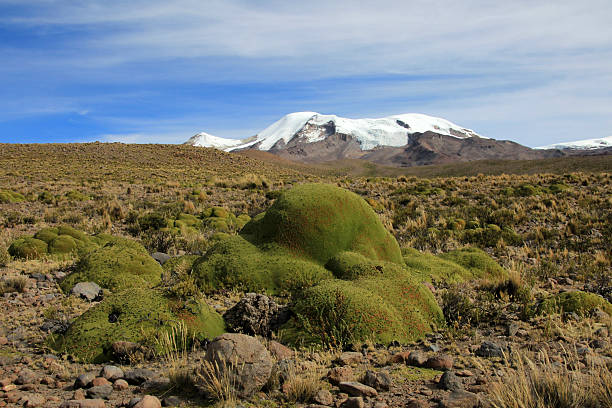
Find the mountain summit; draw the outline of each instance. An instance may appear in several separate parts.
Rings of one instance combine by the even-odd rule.
[[[510,141],[499,141],[487,138],[469,129],[441,118],[415,113],[409,113],[374,119],[352,119],[331,115],[325,115],[314,112],[295,112],[285,116],[254,136],[241,140],[220,138],[203,133],[194,136],[186,143],[198,146],[213,147],[227,151],[233,151],[249,149],[263,150],[293,160],[308,162],[319,162],[346,159],[363,159],[382,164],[396,166],[406,166],[486,159],[533,159],[563,154],[558,151],[537,151]]]

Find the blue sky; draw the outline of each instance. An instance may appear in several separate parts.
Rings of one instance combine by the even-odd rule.
[[[315,111],[349,117],[375,117],[414,112],[443,117],[492,138],[513,140],[529,146],[612,135],[612,4],[609,0],[492,2],[479,0],[451,1],[330,1],[141,0],[121,1],[107,0],[0,0],[0,143],[105,141],[180,143],[201,130],[221,137],[250,137],[290,111]]]

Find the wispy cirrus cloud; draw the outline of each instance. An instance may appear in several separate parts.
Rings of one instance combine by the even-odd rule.
[[[15,109],[7,109],[0,120],[41,114],[40,106],[65,112],[87,111],[91,124],[68,130],[103,139],[111,135],[131,135],[126,140],[178,141],[184,135],[204,130],[235,137],[253,134],[283,114],[296,110],[316,110],[356,117],[416,111],[442,116],[492,137],[516,140],[533,146],[578,137],[577,132],[599,137],[612,133],[612,7],[608,0],[487,2],[482,0],[454,1],[314,1],[301,4],[278,1],[255,2],[231,0],[130,1],[0,0],[0,52],[5,56],[0,67],[0,111],[13,94],[24,95]],[[163,132],[145,124],[146,120],[157,121]],[[124,118],[125,123],[107,118]]]

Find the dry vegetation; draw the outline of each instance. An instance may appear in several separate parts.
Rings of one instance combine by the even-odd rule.
[[[218,232],[233,234],[239,229],[238,215],[255,216],[278,196],[278,192],[294,184],[321,181],[336,184],[364,196],[402,246],[436,254],[469,245],[482,248],[510,272],[510,278],[503,281],[437,285],[437,294],[449,326],[433,340],[461,356],[480,340],[504,331],[508,322],[516,322],[528,333],[518,341],[507,361],[470,362],[468,358],[456,358],[462,367],[479,367],[486,373],[505,371],[505,380],[493,387],[492,402],[498,408],[611,406],[610,344],[604,345],[600,353],[606,362],[589,367],[575,350],[602,337],[594,332],[611,326],[610,320],[599,316],[538,316],[538,302],[546,295],[576,288],[598,294],[612,302],[612,156],[580,157],[514,162],[484,162],[405,169],[392,169],[350,162],[311,166],[279,160],[261,161],[256,158],[188,146],[97,144],[74,145],[0,145],[0,208],[0,294],[25,291],[29,275],[68,268],[71,260],[48,259],[36,262],[12,260],[6,250],[14,239],[48,226],[69,225],[88,233],[109,232],[139,239],[150,252],[160,251],[172,254],[201,254],[209,248]],[[320,387],[326,363],[292,366],[281,405],[308,402]],[[189,388],[190,374],[184,371],[188,342],[183,328],[177,327],[170,337],[159,339],[173,384],[178,388]],[[222,223],[214,217],[194,226],[176,222],[176,230],[165,231],[155,226],[157,221],[177,220],[184,214],[200,216],[217,206],[236,216]],[[219,377],[217,368],[210,366],[200,373],[210,393],[230,405],[235,399],[227,378]],[[167,289],[182,294],[198,291],[194,283],[182,278],[179,266]],[[65,301],[46,313],[73,317],[85,304]],[[413,386],[411,374],[402,372],[400,381]],[[422,385],[429,373],[415,375]]]

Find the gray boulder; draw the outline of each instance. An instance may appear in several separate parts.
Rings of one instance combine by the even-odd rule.
[[[91,302],[92,301],[101,299],[102,295],[102,288],[94,282],[78,282],[73,288],[71,292],[74,295]]]
[[[273,361],[270,354],[263,344],[256,338],[241,334],[233,333],[226,333],[216,338],[209,344],[204,360],[211,363],[212,367],[218,367],[219,375],[229,374],[236,391],[241,398],[248,398],[264,386],[270,377],[273,365]]]

